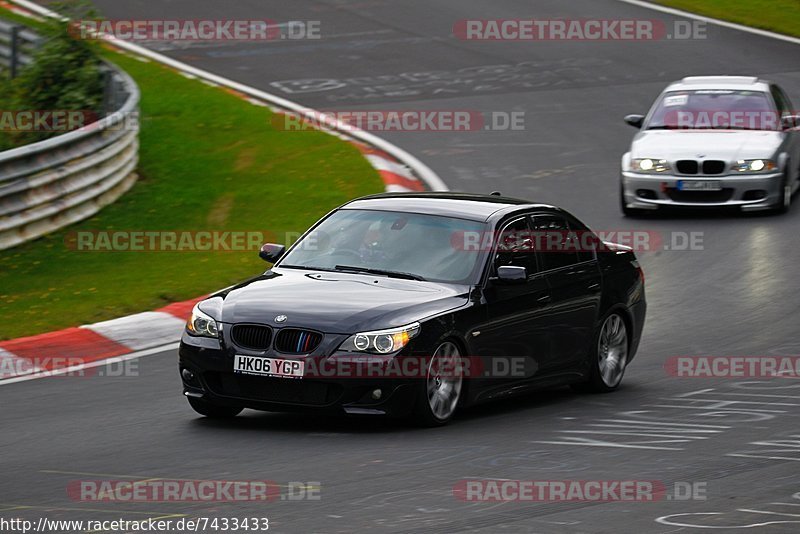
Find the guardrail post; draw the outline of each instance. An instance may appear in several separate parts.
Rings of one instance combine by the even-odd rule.
[[[112,111],[115,104],[115,100],[113,92],[113,75],[110,69],[106,68],[102,69],[103,88],[104,86],[103,92],[102,113],[104,117]]]
[[[19,57],[18,59],[19,45],[19,33],[22,27],[18,26],[14,26],[11,28],[10,41],[10,53],[9,64],[10,78],[13,79],[17,76]]]

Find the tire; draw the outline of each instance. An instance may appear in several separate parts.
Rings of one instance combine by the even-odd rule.
[[[772,211],[777,214],[784,214],[788,212],[791,206],[792,194],[791,185],[787,171],[784,175],[782,186],[782,190],[778,201]]]
[[[441,426],[448,423],[456,412],[464,390],[463,364],[461,351],[455,342],[447,340],[440,343],[428,363],[425,380],[418,390],[418,395],[413,414],[413,422],[420,426],[429,427]]]
[[[593,342],[589,350],[589,379],[585,382],[572,385],[575,391],[600,393],[611,392],[618,388],[622,380],[628,360],[629,341],[626,323],[620,312],[614,311],[604,318],[593,337]]]
[[[230,407],[213,404],[203,399],[195,397],[186,397],[190,405],[198,414],[215,419],[228,419],[236,416],[244,409],[241,407]]]

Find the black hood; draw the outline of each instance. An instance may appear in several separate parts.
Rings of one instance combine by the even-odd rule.
[[[275,269],[216,295],[224,299],[220,320],[224,323],[257,323],[283,327],[303,327],[328,333],[345,334],[399,326],[460,307],[467,304],[470,286],[390,278],[372,275],[283,269]],[[288,317],[284,322],[276,323],[275,318],[280,315]]]

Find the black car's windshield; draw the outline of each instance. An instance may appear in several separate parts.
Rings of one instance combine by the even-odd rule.
[[[360,272],[400,278],[458,283],[465,283],[473,278],[480,254],[464,245],[465,239],[472,243],[484,235],[484,223],[449,217],[387,211],[357,210],[343,209],[332,214],[299,242],[279,263],[279,267],[315,269],[355,273]]]
[[[758,91],[730,90],[693,90],[691,91],[674,91],[666,93],[656,106],[646,126],[647,130],[666,129],[729,129],[752,130],[780,130],[780,117],[773,108],[766,92]]]

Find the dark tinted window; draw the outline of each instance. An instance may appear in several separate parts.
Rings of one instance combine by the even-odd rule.
[[[780,94],[787,107],[787,110],[792,114],[797,114],[798,112],[793,106],[792,102],[787,95],[781,88],[776,86],[779,94]]]
[[[600,249],[601,245],[601,241],[599,237],[579,220],[567,217],[567,223],[571,231],[575,237],[578,251],[578,259],[580,262],[593,260],[596,256],[596,251]]]
[[[527,218],[523,217],[512,222],[504,227],[498,235],[497,250],[495,262],[495,266],[506,266],[508,265],[525,267],[529,275],[537,272],[537,267],[535,254],[532,246],[530,237],[531,233]]]
[[[783,116],[789,114],[791,105],[788,100],[783,93],[778,87],[773,85],[771,88],[772,95],[778,109],[780,115]]]
[[[571,265],[583,260],[578,253],[578,243],[567,222],[564,218],[557,215],[543,214],[532,217],[532,237],[544,270],[555,269]]]
[[[284,258],[278,266],[287,267],[335,270],[337,265],[383,270],[400,271],[420,276],[428,280],[463,283],[470,280],[477,269],[481,236],[486,235],[486,224],[448,217],[390,211],[342,209],[332,214],[311,231]]]

